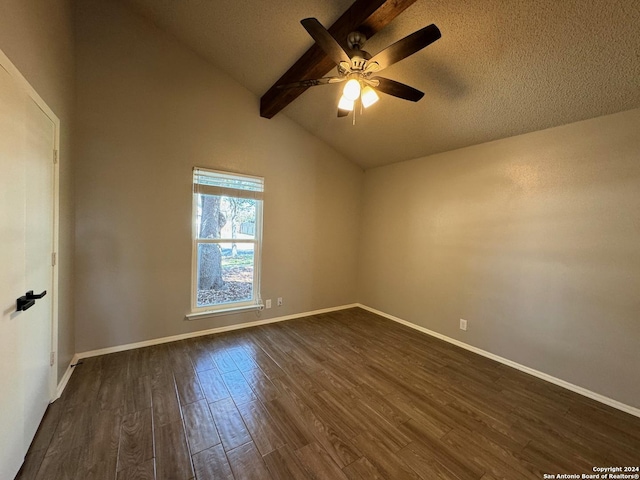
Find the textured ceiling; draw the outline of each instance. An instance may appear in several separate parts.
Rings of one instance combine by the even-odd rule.
[[[640,103],[640,0],[445,0],[419,0],[364,45],[371,55],[427,24],[436,23],[443,37],[432,45],[384,71],[384,76],[406,83],[425,92],[425,97],[416,104],[385,95],[352,125],[351,118],[336,118],[336,105],[342,89],[336,84],[311,88],[277,115],[287,116],[364,168],[387,164],[639,107]],[[260,97],[314,42],[298,21],[313,15],[328,28],[349,6],[353,0],[121,0],[170,33]]]

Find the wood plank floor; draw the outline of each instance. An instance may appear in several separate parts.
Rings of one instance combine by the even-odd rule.
[[[640,420],[563,389],[357,308],[286,322],[86,359],[77,366],[62,397],[49,407],[18,478],[22,480],[151,479],[174,480],[200,479],[273,480],[473,479],[492,480],[542,479],[544,473],[590,474],[594,466],[631,466],[640,464]]]

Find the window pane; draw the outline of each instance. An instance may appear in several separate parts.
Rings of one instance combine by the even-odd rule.
[[[198,194],[198,206],[196,230],[198,238],[205,239],[255,239],[256,205],[257,200],[224,196]]]
[[[193,254],[194,258],[192,311],[225,310],[237,307],[258,307],[260,280],[259,254],[262,231],[262,218],[264,178],[200,168],[193,168],[194,230]]]
[[[237,243],[198,244],[198,278],[197,307],[202,307],[237,302],[249,301],[253,299],[254,257],[254,244]]]

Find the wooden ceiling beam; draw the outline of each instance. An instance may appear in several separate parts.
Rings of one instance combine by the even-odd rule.
[[[358,31],[370,38],[417,0],[357,0],[349,8],[328,30],[343,48],[348,51],[348,46],[346,40],[349,33],[353,31]],[[277,88],[277,85],[292,83],[296,81],[319,78],[325,75],[336,66],[318,46],[314,43],[270,89],[260,99],[260,115],[265,118],[272,118],[305,91],[306,87],[282,89]]]

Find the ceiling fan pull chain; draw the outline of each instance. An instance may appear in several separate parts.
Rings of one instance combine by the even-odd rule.
[[[353,111],[353,121],[352,123],[355,127],[356,123],[356,118],[358,110],[358,106],[360,109],[360,114],[362,114],[362,103],[360,100],[360,98],[356,99]]]

